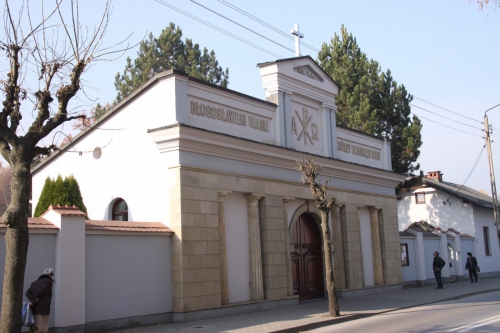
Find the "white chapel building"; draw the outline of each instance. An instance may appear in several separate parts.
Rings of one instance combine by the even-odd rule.
[[[302,184],[295,162],[309,156],[323,167],[322,180],[331,179],[329,193],[337,199],[330,215],[336,284],[341,296],[403,288],[397,205],[395,188],[405,177],[392,172],[390,142],[356,131],[336,126],[335,102],[338,86],[309,55],[259,64],[265,96],[261,99],[204,82],[174,70],[157,74],[88,129],[75,137],[72,143],[37,166],[32,175],[32,203],[35,208],[46,178],[74,175],[79,184],[91,220],[115,220],[121,223],[159,222],[173,230],[170,249],[164,260],[170,263],[170,277],[157,292],[162,296],[162,312],[171,313],[174,321],[219,314],[252,304],[293,304],[298,300],[325,297],[323,252],[319,213],[315,208],[309,188]],[[145,258],[129,263],[133,273],[149,260]],[[143,274],[155,274],[154,270],[137,273],[138,284]]]

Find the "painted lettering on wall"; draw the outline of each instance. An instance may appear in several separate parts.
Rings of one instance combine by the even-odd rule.
[[[298,70],[298,72],[311,78],[316,79],[316,75],[313,73],[305,69],[305,68],[300,67],[296,69]]]
[[[248,116],[248,123],[247,121],[247,117],[245,114],[235,111],[225,109],[207,104],[191,101],[190,104],[190,108],[191,114],[203,116],[225,122],[233,123],[238,125],[245,126],[256,129],[266,132],[270,131],[269,130],[269,125],[267,120],[252,116]]]
[[[358,146],[357,146],[353,144],[344,143],[342,139],[341,141],[337,141],[337,148],[338,150],[346,153],[350,153],[367,158],[375,159],[376,160],[380,160],[380,153],[381,152],[370,149]]]

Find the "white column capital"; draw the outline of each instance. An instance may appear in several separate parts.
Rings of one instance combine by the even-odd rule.
[[[252,193],[245,193],[245,196],[248,202],[248,204],[252,205],[256,205],[261,198],[265,197],[265,195],[264,194]]]

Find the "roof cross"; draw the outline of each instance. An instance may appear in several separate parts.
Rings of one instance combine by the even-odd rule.
[[[300,55],[300,38],[304,38],[304,36],[299,30],[299,24],[297,23],[294,24],[294,29],[292,29],[291,28],[290,33],[295,36],[295,53],[296,57],[299,57]]]

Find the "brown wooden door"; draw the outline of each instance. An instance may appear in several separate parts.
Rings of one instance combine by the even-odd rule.
[[[299,295],[300,300],[324,297],[323,261],[321,247],[321,233],[314,219],[310,214],[304,213],[299,218],[290,231],[290,236],[291,242],[294,246],[294,250],[291,254],[294,295]]]

